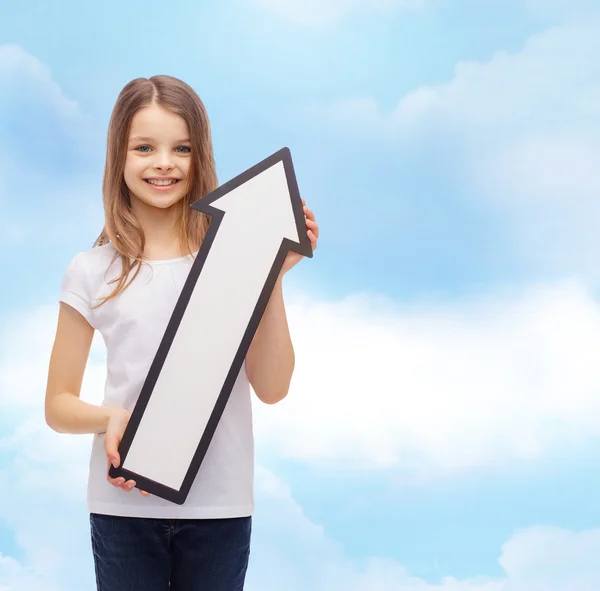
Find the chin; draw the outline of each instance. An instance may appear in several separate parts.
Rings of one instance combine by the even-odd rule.
[[[144,200],[146,204],[158,209],[168,209],[176,205],[183,199],[183,195],[175,197],[174,196],[162,199],[156,199],[156,198]]]

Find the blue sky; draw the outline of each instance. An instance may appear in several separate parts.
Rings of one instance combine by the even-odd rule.
[[[599,587],[600,515],[594,493],[598,486],[600,310],[598,252],[600,120],[600,12],[592,1],[536,0],[307,1],[231,0],[201,7],[188,0],[167,5],[151,0],[141,6],[107,1],[99,7],[66,1],[59,5],[27,1],[5,7],[0,42],[0,265],[11,282],[0,294],[0,485],[0,590],[81,589],[92,581],[85,517],[86,439],[49,434],[42,421],[43,389],[58,290],[66,264],[75,253],[90,247],[101,225],[100,187],[106,126],[116,95],[129,79],[163,72],[184,78],[201,94],[211,117],[219,175],[223,182],[284,145],[291,147],[302,193],[316,213],[323,231],[316,257],[296,268],[285,284],[299,363],[290,398],[274,408],[257,407],[257,518],[249,590],[304,589],[484,591],[581,591]],[[100,344],[87,375],[85,394],[92,401],[102,396],[103,354]],[[82,560],[78,569],[69,568],[74,555]]]

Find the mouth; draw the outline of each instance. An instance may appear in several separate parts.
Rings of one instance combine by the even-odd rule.
[[[149,184],[155,187],[168,187],[173,186],[181,181],[181,179],[169,178],[170,179],[147,178],[143,180],[148,184]]]

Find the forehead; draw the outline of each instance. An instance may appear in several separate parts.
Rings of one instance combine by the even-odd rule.
[[[168,141],[173,138],[182,139],[187,137],[189,132],[188,127],[184,119],[180,116],[168,110],[156,105],[150,105],[139,110],[132,119],[129,137],[137,136],[152,137],[158,140],[163,140]]]

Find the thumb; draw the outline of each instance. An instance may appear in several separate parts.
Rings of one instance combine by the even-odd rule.
[[[120,459],[118,451],[118,439],[114,435],[107,433],[105,440],[105,449],[107,456],[113,467],[118,468]]]

